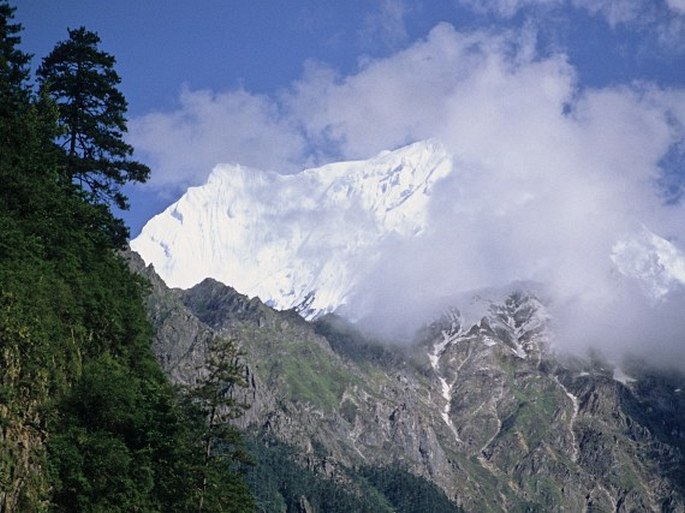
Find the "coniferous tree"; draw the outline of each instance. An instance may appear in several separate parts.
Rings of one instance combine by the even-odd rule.
[[[59,43],[43,61],[37,72],[40,85],[48,91],[59,107],[59,118],[64,134],[59,141],[65,156],[63,170],[66,181],[77,185],[83,190],[91,202],[103,204],[113,203],[120,209],[128,209],[128,201],[121,191],[121,186],[130,181],[145,182],[151,172],[146,165],[130,159],[134,149],[122,138],[127,129],[125,116],[127,109],[127,101],[117,87],[121,80],[114,68],[115,57],[97,48],[101,40],[98,35],[82,27],[68,31],[69,39]]]
[[[30,88],[25,84],[29,77],[29,64],[31,56],[21,51],[18,47],[21,41],[19,33],[22,29],[21,25],[13,22],[13,17],[15,9],[3,1],[0,5],[0,143],[4,150],[0,157],[3,161],[9,157],[9,153],[21,139],[16,139],[19,122],[29,107]]]
[[[248,406],[235,398],[236,387],[246,387],[245,373],[246,367],[241,359],[242,355],[233,339],[213,338],[208,344],[206,361],[200,370],[201,376],[195,386],[187,391],[188,397],[205,420],[199,441],[203,453],[198,466],[198,493],[197,512],[201,513],[205,511],[240,512],[252,510],[251,499],[242,477],[236,475],[234,465],[249,462],[240,433],[230,422],[241,415]]]
[[[64,105],[58,111],[57,96],[45,87],[35,95],[28,80],[30,56],[19,50],[21,25],[12,22],[14,9],[0,0],[0,513],[126,511],[183,513],[197,509],[198,473],[208,477],[204,511],[251,512],[253,502],[237,472],[224,472],[226,465],[213,465],[219,453],[234,455],[237,447],[216,423],[207,435],[206,413],[187,409],[163,374],[150,348],[151,328],[146,319],[143,303],[145,285],[131,275],[123,261],[112,249],[121,242],[123,223],[114,218],[106,201],[116,200],[121,182],[136,178],[119,168],[121,181],[111,180],[97,166],[68,174],[68,150],[59,148],[54,142],[68,144],[69,132],[59,131],[58,120],[66,127]],[[86,181],[79,189],[80,171],[86,179],[104,180],[105,189],[94,189]],[[85,156],[85,138],[76,140],[76,157]],[[209,466],[201,442],[208,440],[212,449]],[[113,109],[95,101],[89,109],[101,108],[103,113]],[[103,130],[108,117],[93,126]],[[120,107],[126,103],[114,96],[113,104]],[[90,84],[84,99],[96,89]]]
[[[31,56],[21,51],[18,47],[21,40],[19,34],[22,29],[22,25],[12,22],[15,9],[3,1],[0,6],[0,96],[3,113],[7,112],[9,102],[13,103],[12,107],[17,108],[17,99],[23,104],[28,98],[28,89],[24,83],[29,79],[29,64]]]

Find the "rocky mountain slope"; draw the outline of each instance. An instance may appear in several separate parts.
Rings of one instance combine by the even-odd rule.
[[[393,345],[368,339],[343,320],[330,316],[309,323],[292,311],[279,312],[210,278],[187,290],[168,289],[152,270],[133,254],[133,266],[148,276],[153,284],[148,306],[156,331],[155,350],[166,371],[178,382],[190,382],[203,360],[207,338],[216,332],[239,339],[249,367],[247,397],[252,406],[240,421],[242,428],[258,437],[273,437],[294,445],[299,464],[346,486],[354,486],[345,478],[349,469],[365,466],[404,468],[437,484],[455,504],[468,511],[685,511],[685,376],[653,370],[634,360],[616,368],[597,355],[583,359],[557,356],[547,327],[544,307],[531,291],[513,290],[502,298],[479,298],[480,319],[465,319],[455,308],[427,325],[410,345]]]

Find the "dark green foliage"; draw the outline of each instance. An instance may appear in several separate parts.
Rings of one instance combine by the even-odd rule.
[[[126,120],[127,102],[117,87],[121,80],[114,68],[115,57],[97,48],[101,40],[97,34],[81,27],[69,31],[69,39],[59,43],[43,61],[38,71],[39,81],[55,101],[59,109],[59,121],[64,135],[60,141],[65,154],[63,169],[68,180],[78,185],[93,203],[105,203],[112,202],[121,209],[127,209],[127,200],[120,190],[121,186],[130,181],[144,182],[148,178],[150,171],[148,167],[130,159],[134,149],[124,141],[123,135],[126,131]]]
[[[333,314],[329,314],[315,321],[314,326],[316,333],[326,338],[335,352],[358,363],[368,362],[385,367],[396,368],[402,367],[407,357],[400,346],[385,344],[378,340],[366,336],[348,321]]]
[[[380,498],[353,492],[348,483],[341,483],[304,468],[295,461],[295,450],[274,440],[269,440],[268,444],[254,440],[248,445],[256,460],[256,466],[247,473],[247,481],[257,502],[257,512],[262,513],[299,513],[303,510],[301,506],[305,498],[316,512],[335,513],[389,513],[393,511]]]
[[[244,447],[240,433],[231,421],[241,416],[247,406],[235,398],[236,387],[245,387],[246,366],[235,342],[231,339],[213,338],[208,345],[206,359],[197,383],[185,390],[188,411],[197,412],[191,416],[205,421],[192,423],[195,430],[194,443],[202,456],[196,460],[193,466],[193,473],[196,477],[197,503],[196,512],[201,513],[207,511],[227,512],[252,511],[250,495],[242,480],[236,473],[251,461]],[[235,478],[227,481],[223,476],[232,476]]]
[[[0,112],[4,118],[9,115],[14,115],[27,104],[30,89],[25,85],[29,77],[29,71],[30,55],[23,52],[18,48],[21,41],[19,34],[22,28],[20,24],[13,23],[13,14],[15,9],[3,1],[0,5]]]
[[[49,443],[49,460],[52,466],[55,491],[52,504],[53,511],[105,511],[109,512],[146,511],[180,512],[197,511],[202,483],[207,483],[202,512],[240,513],[251,511],[252,500],[239,471],[237,458],[229,456],[229,448],[219,447],[217,452],[228,456],[206,462],[203,451],[204,417],[188,403],[178,404],[174,394],[154,365],[144,371],[125,366],[109,354],[94,359],[84,367],[81,378],[59,405],[56,433]],[[236,431],[233,439],[221,442],[240,447],[240,436]]]
[[[146,418],[147,398],[141,388],[141,379],[106,353],[87,363],[79,380],[62,402],[59,411],[58,431],[49,442],[51,461],[59,475],[59,484],[56,488],[55,503],[64,506],[65,511],[77,504],[80,511],[90,511],[98,507],[112,511],[128,511],[131,505],[144,503],[151,494],[154,472],[150,461],[151,451],[149,445],[150,427]]]
[[[83,190],[64,178],[64,152],[53,144],[60,134],[58,106],[45,94],[34,95],[26,83],[29,58],[17,49],[19,27],[11,22],[13,9],[0,2],[0,253],[0,512],[184,512],[196,510],[199,470],[205,461],[201,444],[205,415],[182,401],[161,371],[150,348],[151,331],[143,305],[147,285],[132,275],[115,250],[125,239],[125,228],[96,197],[119,189]],[[251,500],[230,456],[222,467],[213,467],[209,484],[217,489],[204,511],[250,511]],[[111,121],[114,141],[120,133],[122,98],[112,95],[112,111],[105,100],[94,107],[101,110],[100,129]],[[93,168],[100,179],[117,181],[142,178],[127,171],[112,178],[101,167]],[[116,159],[130,151],[126,146],[109,151]],[[238,432],[221,444],[239,445]],[[83,81],[85,99],[92,84]]]
[[[457,513],[462,510],[451,502],[437,486],[423,478],[414,475],[398,467],[366,467],[360,470],[360,475],[367,479],[369,483],[382,493],[393,504],[395,513]]]
[[[337,477],[327,477],[298,463],[295,450],[273,439],[262,440],[252,439],[248,445],[257,462],[247,475],[247,481],[257,501],[257,511],[261,513],[301,513],[305,502],[317,513],[373,513],[460,513],[460,509],[448,500],[444,493],[434,484],[397,467],[391,468],[367,467],[360,469],[340,469]]]

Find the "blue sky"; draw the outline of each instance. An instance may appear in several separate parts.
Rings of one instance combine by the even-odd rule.
[[[559,109],[582,115],[578,105],[595,105],[588,99],[612,92],[606,117],[615,123],[604,128],[609,147],[620,138],[631,117],[623,112],[655,106],[663,123],[647,124],[644,153],[655,156],[663,175],[658,178],[677,200],[681,190],[682,124],[685,119],[685,0],[358,0],[230,1],[118,0],[102,1],[70,0],[18,0],[16,19],[24,25],[23,48],[34,54],[34,66],[71,28],[83,25],[101,34],[102,49],[116,55],[122,90],[129,101],[130,141],[137,149],[137,158],[153,167],[151,183],[128,189],[133,208],[123,215],[135,236],[147,219],[176,199],[188,186],[202,184],[215,164],[226,161],[288,173],[337,159],[362,158],[426,137],[455,139],[448,144],[458,152],[461,142],[475,136],[454,119],[472,115],[471,125],[488,114],[488,105],[509,97],[501,112],[514,112],[522,122],[494,139],[492,132],[483,131],[482,158],[501,146],[507,148],[508,134],[529,129],[531,138],[546,130],[546,117],[535,117],[536,102],[523,112],[517,109],[529,95],[551,94]],[[459,99],[471,95],[480,109],[456,108],[452,118],[446,115]],[[526,150],[526,140],[517,140],[515,152]],[[633,104],[610,110],[624,100]],[[495,68],[489,83],[488,66]]]

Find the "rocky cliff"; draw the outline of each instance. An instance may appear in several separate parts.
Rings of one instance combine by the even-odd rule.
[[[278,312],[210,278],[188,290],[170,289],[134,255],[133,266],[150,278],[152,285],[148,306],[156,330],[155,351],[166,370],[177,382],[190,382],[203,361],[207,339],[217,332],[238,339],[246,355],[249,387],[245,392],[252,407],[239,422],[248,433],[285,440],[296,448],[300,464],[328,476],[343,476],[344,469],[362,466],[400,466],[437,484],[454,503],[469,511],[685,511],[685,377],[678,373],[653,370],[638,361],[625,361],[620,369],[594,354],[585,358],[556,356],[543,305],[532,292],[520,289],[495,300],[478,299],[482,315],[469,321],[456,308],[427,324],[411,344],[382,343],[368,338],[341,319],[329,316],[310,324],[292,311]]]

